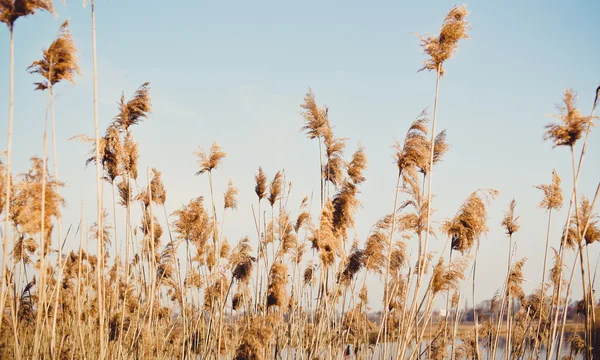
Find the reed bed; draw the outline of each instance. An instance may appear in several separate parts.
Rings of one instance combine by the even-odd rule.
[[[368,162],[366,149],[362,146],[347,154],[346,139],[335,136],[327,106],[320,105],[310,88],[300,105],[299,128],[319,145],[319,212],[311,211],[312,197],[306,196],[299,205],[289,202],[292,185],[283,168],[268,175],[258,163],[254,189],[238,189],[233,182],[213,184],[213,176],[227,160],[227,154],[217,142],[193,152],[199,162],[196,174],[204,181],[202,192],[170,214],[166,211],[167,191],[158,168],[138,169],[138,158],[143,149],[135,138],[135,129],[152,116],[151,85],[145,82],[130,97],[123,93],[108,128],[98,129],[94,0],[92,4],[94,67],[94,136],[73,136],[90,149],[85,162],[96,167],[97,210],[94,223],[89,227],[82,207],[80,219],[68,219],[73,225],[63,230],[61,187],[56,149],[53,88],[65,80],[73,83],[79,73],[77,50],[66,21],[60,26],[57,38],[27,70],[35,77],[33,89],[48,92],[53,155],[51,172],[47,155],[47,118],[45,124],[43,157],[32,157],[30,170],[21,174],[11,173],[14,69],[13,35],[16,20],[41,11],[54,12],[53,2],[42,0],[0,0],[0,20],[10,28],[11,72],[6,162],[0,162],[0,217],[4,220],[2,276],[0,300],[0,359],[137,359],[141,358],[222,359],[446,359],[593,358],[599,349],[595,298],[588,246],[600,239],[599,217],[595,211],[599,190],[589,198],[577,190],[600,89],[596,89],[591,115],[583,115],[576,106],[576,92],[567,88],[554,123],[549,123],[541,135],[555,147],[569,149],[573,161],[573,184],[562,234],[549,234],[554,214],[566,204],[558,172],[548,172],[550,183],[534,186],[542,192],[539,207],[549,215],[543,266],[538,288],[528,295],[523,291],[525,258],[515,258],[514,241],[520,229],[518,202],[512,199],[502,219],[493,219],[502,225],[508,240],[506,275],[486,314],[473,309],[473,324],[464,325],[466,297],[470,294],[475,301],[478,246],[488,231],[488,212],[499,192],[488,188],[474,189],[457,208],[456,214],[436,227],[433,222],[433,173],[450,148],[445,130],[437,133],[441,81],[446,73],[443,65],[454,56],[461,41],[469,37],[466,6],[453,7],[444,18],[439,35],[419,36],[426,59],[421,70],[436,72],[433,119],[423,110],[409,126],[403,140],[392,144],[397,174],[393,208],[385,209],[363,241],[352,239]],[[237,208],[237,193],[255,190],[253,238],[227,239],[226,215]],[[368,276],[378,276],[385,286],[379,318],[370,316]],[[568,328],[567,312],[575,285],[584,289],[576,309],[584,321],[578,332]],[[428,247],[430,238],[446,239],[444,251],[434,254]],[[448,315],[436,320],[435,305],[444,302]],[[126,219],[117,219],[117,207],[125,209]],[[73,250],[63,251],[67,240]],[[564,263],[574,256],[576,263]]]

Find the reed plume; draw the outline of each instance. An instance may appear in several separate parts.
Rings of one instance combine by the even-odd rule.
[[[41,75],[45,80],[34,84],[37,90],[45,90],[50,88],[64,79],[74,84],[74,78],[80,71],[77,55],[76,54],[78,50],[72,38],[71,32],[68,28],[69,23],[67,19],[60,27],[58,38],[52,42],[48,49],[43,50],[43,58],[35,61],[27,68],[28,72]]]
[[[576,93],[571,89],[566,89],[563,98],[564,105],[557,105],[560,114],[551,116],[561,121],[558,123],[550,123],[546,125],[546,131],[544,134],[544,140],[549,140],[555,143],[553,147],[566,146],[573,147],[587,129],[589,127],[593,125],[591,117],[582,116],[580,112],[576,107]]]
[[[566,235],[566,246],[573,248],[581,241],[585,240],[585,244],[588,245],[596,241],[600,240],[600,228],[598,225],[598,214],[592,212],[592,205],[589,200],[584,196],[581,200],[578,213],[580,215],[573,214],[568,231]],[[585,233],[582,233],[585,228]]]
[[[50,246],[51,235],[53,227],[52,219],[60,218],[60,208],[65,205],[65,201],[58,192],[59,188],[64,187],[63,183],[57,180],[45,170],[43,168],[43,160],[37,157],[31,157],[31,169],[26,173],[21,174],[17,177],[21,180],[16,184],[14,198],[12,201],[10,217],[15,227],[22,234],[26,234],[33,236],[40,233],[42,221],[42,202],[44,202],[44,231],[45,245],[44,254],[47,254]],[[45,195],[42,200],[42,191],[43,183],[45,183]],[[45,172],[47,179],[42,179]]]
[[[270,184],[269,190],[269,194],[267,199],[272,207],[273,207],[275,203],[279,198],[281,194],[282,179],[282,175],[280,171],[278,171],[275,175],[273,179]]]
[[[428,130],[427,127],[428,120],[425,116],[425,112],[424,110],[412,124],[407,131],[403,145],[396,141],[393,146],[395,152],[394,156],[399,172],[402,173],[407,169],[414,167],[422,169],[427,167],[429,148],[427,137]]]
[[[328,118],[328,106],[319,107],[316,102],[314,94],[310,88],[304,99],[304,103],[299,106],[303,109],[301,113],[305,121],[304,125],[302,126],[301,131],[305,131],[308,138],[311,139],[318,139],[319,143],[320,189],[321,206],[323,206],[324,200],[324,182],[326,175],[323,171],[324,168],[322,156],[322,143],[326,132],[330,130],[330,126]]]
[[[426,70],[439,72],[442,76],[444,74],[443,63],[447,60],[451,58],[457,49],[460,40],[469,38],[467,31],[470,27],[466,19],[469,13],[465,5],[453,7],[448,13],[444,19],[439,36],[429,36],[427,37],[419,36],[421,45],[424,51],[430,58],[423,62],[423,67],[418,71]]]
[[[345,238],[347,229],[354,225],[354,217],[360,203],[356,197],[358,190],[356,185],[350,181],[344,181],[341,190],[335,194],[332,201],[333,209],[332,225],[336,236],[339,237]]]
[[[528,258],[523,258],[515,263],[510,270],[508,275],[507,290],[508,295],[509,293],[509,298],[515,298],[520,299],[521,303],[525,303],[525,295],[523,290],[522,285],[525,280],[522,270]]]
[[[318,106],[312,89],[309,88],[309,92],[305,95],[304,102],[301,106],[303,110],[302,115],[305,121],[305,123],[301,130],[306,132],[308,138],[313,139],[323,137],[328,126],[328,109],[326,106],[322,108]]]
[[[166,191],[162,182],[161,173],[156,169],[152,167],[152,178],[150,183],[152,191],[152,200],[155,204],[160,205],[164,205],[166,201]]]
[[[24,235],[20,235],[13,245],[13,249],[11,253],[11,257],[14,263],[18,263],[22,262],[25,266],[32,263],[31,257],[39,247],[32,237],[28,237]]]
[[[246,237],[241,240],[232,253],[230,259],[230,263],[233,269],[232,274],[233,278],[243,283],[249,283],[251,278],[253,263],[257,259],[251,256],[250,257],[251,248],[249,244],[249,239]]]
[[[493,199],[497,196],[498,191],[493,189],[486,189],[473,192],[461,206],[455,217],[444,222],[442,226],[442,231],[452,238],[452,249],[460,251],[462,253],[468,252],[479,238],[489,230],[486,224],[487,216],[487,208],[486,201],[480,197],[479,192],[481,191],[484,198],[488,199],[488,204],[490,198]]]
[[[330,127],[327,127],[323,135],[325,150],[326,163],[323,166],[322,172],[324,180],[328,181],[336,187],[340,185],[344,176],[343,172],[345,165],[345,163],[342,158],[345,145],[346,138],[339,138],[335,137]]]
[[[137,180],[138,174],[138,164],[139,156],[138,145],[135,141],[132,134],[128,132],[125,137],[123,144],[123,154],[122,165],[124,170],[132,179]]]
[[[333,225],[333,205],[331,201],[325,203],[322,212],[319,227],[318,229],[314,230],[310,239],[312,243],[312,247],[318,250],[323,265],[327,267],[328,266],[333,265],[336,253],[340,250],[340,246],[335,235]]]
[[[501,226],[504,228],[507,235],[511,236],[520,229],[520,225],[518,221],[519,216],[515,217],[516,202],[513,198],[509,204],[509,210],[505,211]]]
[[[102,160],[102,164],[107,174],[106,179],[112,184],[117,177],[120,176],[123,154],[122,143],[121,145],[119,130],[114,126],[109,126],[106,131],[103,143],[104,145],[101,152]],[[95,161],[95,156],[94,158],[90,158],[90,160]]]
[[[466,258],[459,258],[449,263],[449,265],[445,265],[441,257],[433,270],[431,286],[432,291],[434,294],[445,291],[454,290],[459,290],[459,282],[464,279],[464,271],[468,264]]]
[[[562,279],[562,274],[564,270],[560,269],[566,267],[566,265],[562,264],[560,257],[560,253],[554,248],[552,248],[554,255],[553,254],[554,260],[553,267],[549,271],[549,278],[555,288],[558,288],[560,282],[564,282],[564,279]],[[558,296],[560,294],[555,294]]]
[[[218,143],[214,141],[210,148],[210,152],[207,154],[203,148],[199,146],[199,151],[194,153],[198,158],[198,164],[201,169],[195,175],[200,175],[206,172],[210,172],[218,167],[222,160],[226,157],[226,153],[222,151]]]
[[[344,269],[340,274],[338,280],[339,281],[346,286],[350,285],[351,282],[356,274],[362,269],[364,265],[365,251],[361,249],[354,249],[346,260],[345,264]]]
[[[267,180],[266,176],[263,171],[261,167],[259,167],[259,171],[257,175],[255,175],[255,179],[256,183],[255,188],[255,192],[259,199],[259,201],[263,199],[266,196]]]
[[[173,223],[174,231],[179,234],[182,239],[194,243],[201,250],[213,231],[213,225],[203,205],[203,196],[191,200],[187,205],[186,205],[172,214],[177,218]]]
[[[152,110],[151,101],[149,93],[149,82],[146,82],[139,87],[129,101],[125,101],[125,96],[123,92],[119,102],[119,112],[114,121],[121,131],[129,132],[129,128],[133,125],[137,125],[145,119],[147,119]]]
[[[368,237],[366,242],[363,255],[364,257],[365,268],[378,274],[382,273],[384,268],[386,265],[385,251],[387,247],[387,235],[380,231],[376,231]]]
[[[233,181],[229,180],[226,192],[224,194],[224,208],[227,209],[237,209],[237,199],[238,189],[234,186],[233,185]]]
[[[267,292],[267,307],[277,306],[281,309],[285,308],[287,303],[286,284],[287,286],[287,266],[282,263],[274,263],[271,268],[269,274],[269,280]]]
[[[363,174],[363,173],[367,167],[368,162],[364,147],[361,145],[354,153],[350,162],[347,167],[347,172],[348,176],[355,185],[357,185],[365,181],[366,179]]]
[[[535,188],[542,190],[544,194],[543,200],[539,203],[539,207],[548,210],[558,210],[562,207],[563,203],[563,196],[561,186],[561,179],[555,169],[554,169],[552,173],[552,184],[543,184],[535,186]]]
[[[54,6],[52,0],[2,0],[0,3],[0,22],[5,23],[11,32],[14,30],[14,25],[17,19],[31,15],[33,15],[38,11],[44,10],[54,14],[55,12]]]

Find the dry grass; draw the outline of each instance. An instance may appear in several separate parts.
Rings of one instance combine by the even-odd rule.
[[[588,353],[593,341],[591,325],[595,324],[588,246],[600,239],[599,219],[594,207],[597,199],[577,195],[574,175],[573,211],[569,211],[563,234],[566,241],[553,248],[554,262],[547,275],[545,262],[540,287],[530,294],[524,292],[526,258],[513,262],[513,237],[521,234],[516,200],[512,200],[499,223],[509,238],[508,268],[488,311],[474,311],[476,322],[464,323],[466,297],[474,294],[478,244],[488,232],[489,210],[499,191],[481,188],[468,195],[453,217],[434,227],[431,180],[434,168],[450,149],[446,131],[435,132],[436,111],[431,124],[424,110],[409,127],[403,141],[392,144],[397,178],[393,212],[385,211],[363,240],[355,229],[361,202],[361,187],[367,180],[367,152],[361,144],[353,154],[346,154],[346,138],[336,137],[327,106],[318,104],[310,88],[300,106],[301,131],[319,142],[320,207],[316,213],[308,196],[298,204],[291,204],[292,186],[284,170],[276,171],[271,179],[259,166],[253,189],[237,189],[230,179],[227,184],[213,184],[213,173],[222,171],[227,155],[215,140],[208,152],[201,147],[194,154],[199,162],[196,174],[207,176],[210,198],[197,195],[170,215],[166,212],[169,189],[158,169],[137,169],[142,148],[135,139],[133,125],[142,125],[153,113],[149,83],[142,84],[128,100],[122,93],[113,119],[97,140],[82,135],[74,137],[93,147],[84,160],[99,166],[99,177],[113,192],[112,208],[101,201],[97,219],[90,227],[83,212],[66,234],[60,234],[63,182],[47,170],[46,159],[33,157],[30,171],[13,177],[9,166],[0,161],[0,213],[10,226],[4,237],[5,255],[0,331],[0,358],[103,358],[262,359],[285,358],[332,359],[344,356],[394,358],[431,358],[480,359],[481,348],[495,356],[503,351],[508,359],[535,358],[543,347],[558,351],[553,343],[568,333],[569,357]],[[55,41],[28,70],[45,78],[36,89],[47,90],[64,79],[71,83],[78,72],[77,48],[64,22]],[[456,6],[448,12],[438,36],[421,37],[421,44],[428,57],[421,70],[434,70],[439,77],[469,29],[466,6]],[[547,125],[544,137],[556,147],[567,146],[572,152],[575,171],[574,145],[591,129],[593,116],[583,116],[575,106],[575,92],[566,90],[557,123]],[[255,197],[251,208],[257,237],[230,241],[224,222],[229,213],[238,210],[238,194],[254,190]],[[563,264],[568,251],[579,256],[584,296],[577,309],[587,319],[583,336],[579,324],[565,322],[576,267]],[[42,10],[53,11],[52,2],[40,0],[0,0],[0,18],[12,31],[16,19]],[[562,181],[554,170],[551,184],[535,186],[544,192],[539,207],[551,214],[563,206]],[[428,237],[446,237],[451,246],[436,254],[427,248]],[[385,289],[380,299],[373,298],[372,276],[382,278]],[[449,316],[435,322],[435,305],[445,301]],[[370,303],[383,309],[381,319],[373,321]],[[222,194],[223,206],[218,217],[214,194]],[[117,219],[117,204],[126,209],[126,219]],[[124,245],[125,253],[113,252],[110,244]],[[65,238],[71,251],[62,253]],[[473,291],[466,289],[472,275]],[[97,244],[97,253],[87,250]],[[497,340],[506,337],[504,346]]]

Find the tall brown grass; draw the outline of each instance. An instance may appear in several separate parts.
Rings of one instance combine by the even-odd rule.
[[[170,214],[166,211],[169,187],[158,168],[139,169],[139,154],[145,150],[134,138],[135,125],[141,126],[152,114],[151,88],[145,82],[128,99],[123,92],[103,136],[98,128],[95,35],[95,4],[92,0],[92,37],[94,61],[94,137],[74,136],[92,148],[81,160],[96,167],[97,212],[93,224],[88,224],[82,210],[76,225],[61,233],[63,199],[59,191],[67,181],[58,177],[53,98],[53,87],[63,80],[72,81],[79,72],[76,46],[64,22],[56,39],[28,69],[43,78],[35,87],[48,92],[52,117],[53,171],[48,171],[46,130],[43,139],[43,157],[31,157],[31,169],[24,174],[11,174],[11,150],[13,67],[13,32],[16,19],[42,10],[53,11],[51,2],[0,0],[0,20],[9,26],[11,37],[11,68],[7,162],[0,162],[0,216],[4,216],[0,341],[0,358],[102,359],[159,358],[309,359],[374,358],[480,359],[484,357],[514,359],[562,356],[568,344],[567,357],[592,358],[597,346],[596,306],[588,246],[600,240],[600,221],[595,209],[600,185],[593,197],[585,197],[577,188],[600,89],[596,90],[591,116],[583,116],[576,106],[576,92],[566,89],[556,122],[547,125],[543,137],[557,147],[566,147],[571,151],[574,185],[560,240],[551,246],[553,217],[563,205],[562,182],[554,170],[551,183],[535,186],[544,193],[539,207],[549,213],[541,281],[531,295],[524,292],[526,258],[516,258],[515,243],[520,242],[521,213],[514,198],[501,219],[491,219],[502,226],[508,246],[506,274],[485,315],[473,308],[473,323],[463,324],[468,293],[475,304],[477,261],[480,243],[489,232],[490,210],[499,192],[485,187],[469,193],[454,215],[434,227],[433,170],[450,149],[446,131],[436,132],[440,79],[446,74],[443,65],[454,55],[461,40],[468,38],[467,7],[455,6],[447,13],[438,36],[421,37],[421,46],[427,56],[422,69],[436,72],[436,86],[432,121],[423,110],[409,126],[403,140],[392,143],[396,179],[393,208],[383,212],[364,239],[354,236],[368,164],[367,150],[360,144],[353,153],[347,153],[347,139],[336,136],[327,105],[318,105],[315,93],[309,88],[300,107],[299,129],[319,143],[319,211],[312,211],[312,195],[295,204],[291,199],[292,184],[284,169],[257,170],[254,189],[238,189],[230,179],[225,185],[212,180],[215,172],[227,172],[227,154],[215,140],[207,152],[201,147],[194,154],[198,161],[197,175],[205,177],[186,203]],[[238,194],[253,191],[257,197],[251,208],[257,238],[228,239],[230,213],[238,210]],[[566,333],[566,321],[570,298],[580,279],[584,297],[577,305],[583,319],[582,332]],[[383,280],[383,297],[374,300],[371,277]],[[446,241],[442,252],[433,253],[428,247],[430,237]],[[111,185],[112,207],[104,204],[104,184]],[[440,320],[434,308],[444,302],[447,314]],[[220,216],[217,207],[218,189],[224,189]],[[547,269],[549,247],[554,255],[552,267]],[[118,219],[118,206],[124,207],[125,219]],[[65,253],[62,245],[80,243]],[[564,264],[569,254],[574,256],[573,265]],[[372,303],[382,310],[374,317]],[[577,161],[576,154],[580,141],[584,141]]]

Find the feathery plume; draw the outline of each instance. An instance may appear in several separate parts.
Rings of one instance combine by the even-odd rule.
[[[149,94],[149,84],[147,81],[138,88],[130,100],[126,102],[124,94],[123,92],[119,102],[119,114],[114,118],[115,122],[122,131],[129,132],[129,128],[130,126],[139,124],[144,119],[148,118],[148,116],[152,111],[151,106],[151,102]]]
[[[590,201],[583,195],[579,208],[579,218],[576,213],[572,215],[569,229],[566,240],[566,245],[571,248],[574,248],[577,243],[581,240],[585,240],[585,244],[590,244],[596,241],[600,240],[600,229],[598,225],[598,214],[592,212],[592,207]],[[585,234],[582,234],[584,239],[580,239],[579,235],[585,228],[587,222],[587,228]]]
[[[505,230],[507,235],[512,236],[512,234],[518,231],[520,227],[518,221],[519,217],[517,216],[515,219],[515,212],[516,202],[513,198],[509,204],[509,210],[505,211],[503,220],[501,225],[503,226]]]
[[[119,196],[119,204],[122,206],[127,207],[129,203],[130,205],[133,198],[133,197],[129,182],[128,183],[127,179],[124,179],[117,183],[117,188]]]
[[[151,181],[152,198],[153,202],[159,205],[163,205],[166,201],[166,191],[162,182],[161,176],[161,172],[159,172],[156,168],[152,168],[152,173],[153,175]]]
[[[376,231],[368,237],[365,245],[364,254],[364,260],[366,269],[374,272],[377,274],[381,274],[383,269],[386,265],[386,258],[384,254],[385,250],[387,247],[387,235],[380,231]]]
[[[20,234],[27,234],[32,236],[39,233],[41,229],[41,219],[43,175],[44,172],[42,159],[37,157],[31,157],[31,169],[26,173],[19,175],[20,180],[15,186],[14,195],[10,209],[10,217]],[[45,188],[44,221],[46,244],[49,248],[51,239],[50,235],[53,229],[52,218],[60,218],[60,207],[66,203],[57,190],[65,185],[57,180],[46,170]]]
[[[561,280],[562,273],[564,272],[564,269],[561,269],[561,264],[562,262],[560,258],[560,253],[554,248],[552,248],[552,249],[554,253],[554,261],[553,266],[549,271],[549,277],[554,287],[557,288]],[[567,266],[563,264],[562,267],[564,268]]]
[[[464,271],[468,264],[466,258],[459,258],[450,263],[447,267],[441,257],[433,271],[431,286],[434,294],[442,291],[455,290],[459,290],[459,282],[464,279]]]
[[[417,119],[410,126],[406,134],[404,142],[402,145],[396,140],[393,146],[395,151],[394,158],[397,166],[400,173],[402,173],[407,169],[414,167],[426,170],[429,159],[429,142],[427,139],[428,130],[427,125],[429,120],[425,117],[427,111],[423,110]]]
[[[45,90],[65,79],[74,84],[74,76],[80,73],[80,70],[76,54],[78,50],[72,38],[71,32],[68,28],[68,20],[61,25],[57,39],[53,41],[49,48],[43,51],[43,59],[34,61],[27,69],[28,72],[38,74],[45,78],[45,81],[35,83],[37,90]]]
[[[275,175],[270,185],[269,192],[268,200],[271,206],[274,206],[274,204],[278,199],[280,195],[281,189],[282,176],[280,171],[278,171]]]
[[[312,284],[315,279],[314,272],[314,267],[310,265],[308,266],[307,266],[303,274],[304,284],[307,285]]]
[[[524,265],[528,258],[523,258],[515,263],[511,269],[509,273],[508,280],[508,286],[507,293],[512,297],[518,298],[523,304],[525,301],[525,295],[522,288],[522,284],[525,280],[522,271]]]
[[[24,235],[20,235],[14,243],[12,253],[11,251],[11,256],[15,264],[21,262],[25,265],[31,264],[31,256],[34,254],[38,247],[36,242],[31,237],[27,237]]]
[[[278,222],[279,232],[281,239],[281,245],[280,247],[281,255],[288,253],[297,248],[297,237],[294,232],[294,227],[290,220],[288,215],[284,209],[281,209]]]
[[[2,0],[0,3],[0,22],[5,23],[11,32],[14,27],[14,24],[18,18],[33,15],[40,10],[44,10],[49,12],[52,14],[56,14],[52,0]]]
[[[172,214],[178,218],[173,224],[175,232],[179,234],[182,239],[193,243],[201,250],[212,232],[213,222],[209,220],[209,217],[203,206],[203,197],[199,197],[191,200],[187,205],[176,211]]]
[[[335,137],[330,127],[327,127],[323,135],[324,138],[325,152],[327,162],[323,166],[322,173],[325,180],[330,182],[335,186],[340,185],[343,179],[343,171],[345,164],[342,158],[345,147],[346,138],[339,138]]]
[[[543,184],[535,186],[534,187],[543,191],[544,193],[544,199],[540,202],[539,207],[544,209],[551,210],[557,210],[561,208],[563,203],[563,196],[561,186],[561,180],[557,173],[555,168],[552,173],[553,178],[551,184]]]
[[[363,173],[367,166],[368,161],[365,152],[364,147],[361,145],[353,155],[352,159],[348,165],[347,172],[348,175],[354,184],[357,185],[365,181]]]
[[[344,269],[339,276],[339,281],[346,286],[349,286],[355,275],[361,270],[364,265],[364,255],[365,251],[360,249],[354,249],[350,255],[346,260]]]
[[[302,115],[305,121],[305,123],[301,130],[306,132],[309,139],[319,138],[323,136],[325,131],[328,127],[328,109],[326,106],[323,108],[319,108],[316,103],[315,97],[310,87],[308,93],[305,95],[304,102],[301,106],[303,110]]]
[[[336,236],[334,235],[333,222],[333,205],[331,201],[325,203],[322,211],[319,228],[313,231],[313,233],[311,237],[312,247],[318,250],[322,262],[325,266],[329,266],[333,264],[335,255],[340,249]]]
[[[487,216],[487,209],[486,202],[479,196],[478,192],[482,192],[488,198],[488,202],[497,196],[498,191],[491,189],[478,190],[469,195],[467,199],[460,208],[455,217],[444,222],[442,226],[442,231],[452,238],[452,249],[464,253],[470,250],[474,244],[482,235],[488,231],[486,224]]]
[[[198,152],[194,152],[195,155],[198,156],[198,162],[200,169],[195,175],[200,175],[206,172],[210,172],[218,167],[223,159],[226,157],[226,153],[222,151],[218,143],[215,140],[211,146],[209,155],[206,153],[202,147],[199,147],[200,151]]]
[[[460,40],[469,38],[467,31],[470,27],[466,20],[469,13],[465,5],[453,7],[446,16],[443,22],[439,36],[429,36],[425,38],[419,35],[421,45],[424,51],[430,58],[423,62],[423,67],[418,71],[429,70],[439,71],[441,76],[444,74],[443,63],[452,57],[457,48]]]
[[[123,151],[118,129],[112,125],[107,128],[104,138],[104,145],[102,153],[101,152],[102,163],[107,173],[107,177],[110,183],[113,183],[116,178],[120,175],[121,164],[122,164]]]
[[[554,143],[553,147],[564,146],[573,147],[588,127],[593,126],[591,117],[582,116],[580,112],[575,106],[576,100],[576,93],[571,89],[567,89],[564,94],[563,105],[558,105],[559,115],[552,114],[552,117],[559,119],[562,123],[550,123],[546,125],[546,131],[544,134],[544,140],[550,140]]]
[[[132,134],[129,132],[126,133],[123,145],[123,155],[122,164],[125,172],[129,173],[130,177],[137,181],[138,171],[138,160],[139,158],[138,145],[135,141]]]
[[[356,197],[356,193],[358,192],[356,185],[352,182],[348,181],[344,181],[342,188],[334,197],[332,202],[333,206],[333,228],[337,237],[345,237],[347,228],[354,225],[354,216],[359,205],[359,201]]]
[[[274,263],[271,268],[269,275],[269,280],[267,292],[267,307],[277,306],[281,309],[285,307],[287,300],[287,296],[285,291],[287,282],[287,266],[281,263]]]
[[[227,189],[225,193],[224,194],[224,208],[227,209],[237,209],[237,199],[238,189],[234,186],[233,185],[233,181],[229,180]]]
[[[266,195],[266,187],[267,179],[261,167],[259,167],[258,173],[255,177],[256,184],[255,187],[255,192],[259,199],[259,201],[263,199]]]

